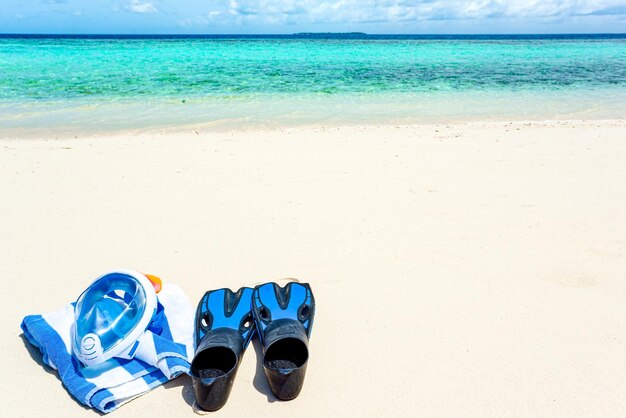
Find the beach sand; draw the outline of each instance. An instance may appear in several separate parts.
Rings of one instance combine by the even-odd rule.
[[[626,416],[626,121],[617,120],[400,126],[318,127],[213,133],[147,133],[73,139],[0,140],[0,262],[5,295],[1,305],[0,416],[96,416],[68,396],[55,372],[41,366],[41,356],[23,339],[19,325],[24,315],[54,311],[73,299],[98,275],[113,268],[127,267],[158,275],[181,286],[195,305],[206,289],[241,286],[291,276],[310,282],[316,295],[317,309],[307,376],[301,396],[290,402],[276,402],[269,391],[253,345],[247,351],[227,405],[213,416],[272,416],[569,417]],[[193,416],[191,380],[185,375],[122,407],[112,416],[145,417]]]

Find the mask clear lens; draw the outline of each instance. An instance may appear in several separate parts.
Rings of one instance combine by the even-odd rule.
[[[74,354],[86,365],[98,364],[112,357],[122,355],[125,350],[131,347],[147,327],[156,307],[156,294],[153,287],[146,277],[138,273],[122,271],[117,271],[105,275],[96,280],[77,300],[74,311],[75,319],[73,342]]]

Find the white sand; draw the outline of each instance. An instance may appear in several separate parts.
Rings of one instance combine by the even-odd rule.
[[[234,288],[283,277],[295,277],[311,282],[318,303],[306,384],[299,398],[288,403],[268,401],[268,390],[252,346],[247,351],[228,404],[213,416],[301,416],[554,417],[626,416],[626,121],[463,124],[446,126],[307,128],[278,131],[201,134],[158,134],[72,140],[0,140],[0,283],[6,294],[1,305],[0,416],[96,416],[70,398],[57,376],[32,359],[18,328],[23,315],[53,311],[74,298],[100,273],[119,266],[156,274],[180,285],[195,304],[205,290],[227,286]],[[122,407],[114,416],[143,417],[193,416],[190,378],[182,377]]]

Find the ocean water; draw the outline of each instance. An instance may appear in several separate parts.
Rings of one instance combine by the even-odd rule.
[[[120,129],[142,129],[193,126],[218,129],[238,127],[358,123],[424,123],[461,120],[556,119],[613,118],[626,117],[626,35],[490,36],[382,36],[321,34],[288,36],[236,36],[178,37],[154,36],[136,37],[114,36],[0,36],[0,129],[6,132],[47,130],[103,132]]]

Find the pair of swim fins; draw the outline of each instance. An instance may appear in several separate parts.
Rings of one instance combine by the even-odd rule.
[[[315,301],[310,287],[307,283],[291,282],[282,287],[275,283],[266,283],[253,288],[244,287],[233,293],[230,289],[209,290],[201,300],[197,308],[195,329],[196,353],[190,366],[197,405],[204,410],[213,411],[220,409],[227,401],[244,351],[256,331],[258,333],[263,349],[263,367],[272,392],[281,400],[290,400],[296,398],[302,389],[308,360],[308,344],[315,312]]]

